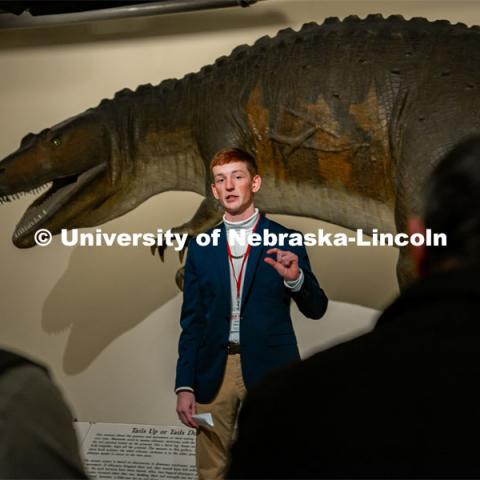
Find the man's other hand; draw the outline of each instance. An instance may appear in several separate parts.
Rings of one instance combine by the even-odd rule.
[[[298,256],[290,251],[284,251],[277,248],[274,248],[267,250],[266,254],[276,254],[276,259],[268,257],[264,258],[264,261],[275,269],[284,280],[288,281],[292,281],[297,280],[300,274],[298,263]]]
[[[194,392],[186,391],[181,391],[177,393],[177,402],[176,411],[181,422],[185,425],[192,428],[198,428],[198,424],[192,419],[192,415],[196,414],[195,397]]]

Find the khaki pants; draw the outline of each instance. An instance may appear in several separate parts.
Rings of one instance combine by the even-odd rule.
[[[246,394],[246,390],[243,380],[241,369],[240,354],[228,355],[224,377],[220,389],[212,402],[207,404],[196,403],[197,413],[212,413],[214,427],[199,427],[197,431],[196,446],[197,469],[200,480],[220,480],[224,478],[225,471],[229,458],[229,450],[232,443],[238,412],[242,401]]]

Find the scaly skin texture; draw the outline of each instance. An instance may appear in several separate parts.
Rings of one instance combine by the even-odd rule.
[[[80,115],[35,135],[25,137],[19,149],[0,162],[0,196],[5,200],[53,181],[52,188],[33,203],[18,225],[12,241],[19,247],[33,247],[33,233],[42,226],[57,234],[61,229],[99,225],[128,212],[153,195],[170,190],[191,190],[206,197],[191,220],[174,230],[194,235],[215,225],[221,218],[221,211],[210,193],[208,167],[212,155],[221,148],[238,147],[256,156],[263,184],[255,203],[262,211],[312,217],[351,228],[376,229],[382,232],[405,231],[407,216],[421,211],[420,196],[426,176],[450,147],[465,137],[480,131],[480,35],[479,28],[440,22],[373,15],[361,20],[356,17],[326,19],[323,25],[307,24],[299,31],[283,30],[274,38],[262,37],[252,46],[239,46],[229,55],[180,80],[166,80],[157,86],[143,85],[134,92],[125,90]],[[404,251],[400,252],[398,275],[401,286],[411,278]]]

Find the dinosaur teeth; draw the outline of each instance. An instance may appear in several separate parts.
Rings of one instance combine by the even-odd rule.
[[[68,177],[58,182],[56,180],[36,187],[31,190],[39,191],[49,188],[50,190],[35,200],[33,204],[29,206],[17,225],[12,238],[15,243],[19,238],[31,234],[35,228],[42,224],[46,224],[47,220],[54,216],[58,210],[66,205],[72,195],[81,186],[86,184],[102,173],[107,169],[107,164],[103,163],[77,176]]]
[[[46,189],[51,187],[53,183],[54,182],[49,182],[37,187],[36,187],[28,192],[29,193],[37,194]]]
[[[31,221],[21,227],[16,229],[14,235],[14,239],[16,239],[36,225],[47,215],[47,211],[43,208],[42,211],[35,215]]]
[[[11,194],[0,196],[0,204],[6,203],[11,201],[20,199],[28,194],[37,194],[46,189],[49,189],[53,184],[53,182],[49,182],[37,187],[36,187],[30,190],[16,192]]]

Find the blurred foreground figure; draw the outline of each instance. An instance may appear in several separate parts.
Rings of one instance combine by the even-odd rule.
[[[233,447],[229,478],[418,478],[422,477],[451,478],[480,478],[479,432],[480,428],[480,208],[480,138],[473,138],[459,145],[438,166],[429,180],[424,201],[423,219],[410,219],[410,233],[422,233],[424,227],[447,234],[447,247],[411,247],[411,254],[421,278],[398,298],[381,316],[372,332],[319,353],[303,362],[277,373],[248,395],[240,415],[238,440]]]
[[[72,416],[60,392],[50,378],[45,368],[19,355],[0,349],[0,478],[15,479],[56,479],[87,478],[82,466],[77,439],[72,422]]]

